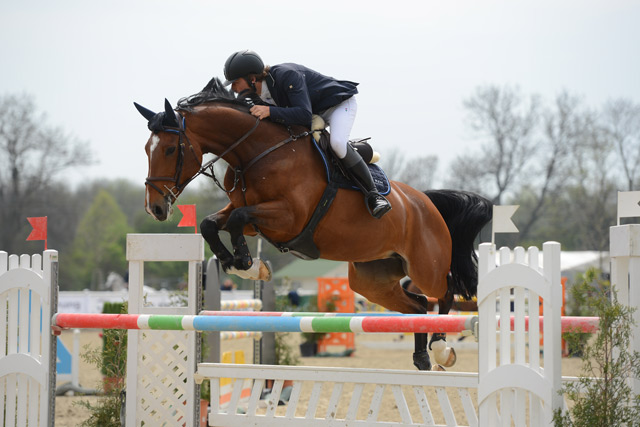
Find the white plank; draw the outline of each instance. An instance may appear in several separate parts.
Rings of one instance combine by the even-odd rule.
[[[7,391],[6,410],[5,427],[11,427],[15,426],[16,409],[16,397],[17,383],[16,385],[17,375],[15,374],[10,374],[6,376],[7,380]]]
[[[456,426],[457,422],[454,413],[448,396],[445,388],[441,387],[437,387],[436,392],[445,421],[447,426]]]
[[[284,380],[280,379],[276,379],[273,384],[271,394],[268,400],[266,416],[269,417],[274,417],[276,410],[278,406],[280,396],[283,386]]]
[[[39,405],[42,399],[47,399],[47,387],[40,387],[38,383],[32,377],[29,381],[29,403],[27,423],[28,426],[46,425],[46,420],[44,420],[38,425],[38,415],[40,410]]]
[[[376,385],[370,406],[368,414],[367,421],[368,422],[372,423],[377,421],[378,416],[385,387],[386,386],[382,384],[378,384],[380,385]]]
[[[344,383],[334,383],[334,386],[332,392],[327,409],[325,418],[329,420],[335,419],[337,415],[337,410],[343,388]]]
[[[200,234],[175,234],[127,234],[126,253],[126,259],[130,261],[200,261],[204,260],[204,240]]]
[[[293,386],[289,401],[287,404],[287,410],[285,416],[287,418],[294,418],[295,414],[300,398],[302,389],[303,381],[294,381]]]
[[[420,412],[422,416],[423,420],[423,424],[426,426],[435,426],[435,421],[425,392],[422,387],[413,387],[414,393],[419,406]]]
[[[239,402],[242,391],[243,385],[243,381],[239,379],[235,379],[233,383],[233,388],[228,408],[228,413],[237,412]]]
[[[265,381],[264,379],[258,379],[253,381],[254,382],[251,394],[249,400],[247,411],[247,415],[255,415],[257,409],[260,396],[264,387]]]
[[[478,427],[478,417],[469,392],[466,388],[457,388],[458,394],[461,400],[467,421],[470,427]]]
[[[315,381],[313,386],[305,416],[306,419],[314,419],[317,409],[317,407],[320,396],[323,383],[318,381]]]
[[[513,404],[513,391],[510,389],[502,389],[500,393],[501,397],[500,402],[500,407],[501,425],[504,427],[511,427],[511,423]]]
[[[357,416],[357,411],[359,407],[362,394],[364,388],[364,384],[360,383],[356,383],[352,394],[350,402],[345,419],[348,420],[355,420]]]
[[[390,385],[395,399],[396,405],[401,417],[403,423],[408,425],[413,423],[406,400],[402,390],[401,386],[397,385]]]

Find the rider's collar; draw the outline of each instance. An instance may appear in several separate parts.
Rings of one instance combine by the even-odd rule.
[[[276,105],[276,103],[271,94],[269,90],[268,86],[264,80],[261,85],[261,92],[259,95],[262,100],[267,103],[272,105]]]

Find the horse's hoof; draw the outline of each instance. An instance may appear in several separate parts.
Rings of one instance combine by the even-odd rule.
[[[437,364],[432,367],[432,371],[445,372],[446,370],[441,364]]]
[[[266,281],[266,282],[271,281],[272,277],[272,271],[269,265],[258,258],[257,261],[259,261],[259,280]]]
[[[421,371],[430,371],[432,367],[429,356],[426,350],[419,352],[414,352],[413,357],[414,366]]]
[[[454,349],[446,346],[446,341],[442,340],[431,342],[431,346],[434,356],[436,362],[446,367],[450,367],[454,365],[457,361],[457,357]]]
[[[454,348],[448,348],[442,353],[439,358],[437,354],[435,357],[436,361],[446,367],[450,367],[454,366],[457,360],[457,356]]]
[[[271,280],[272,276],[271,270],[266,263],[265,264],[262,260],[255,258],[249,267],[245,269],[240,269],[235,266],[232,266],[224,271],[228,274],[234,274],[244,279],[255,280],[260,280],[267,281]]]

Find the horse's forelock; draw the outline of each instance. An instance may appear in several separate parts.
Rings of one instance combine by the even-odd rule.
[[[158,112],[150,121],[149,119],[148,126],[149,130],[155,133],[156,133],[160,132],[164,130],[164,128],[163,124],[165,116],[165,112]]]

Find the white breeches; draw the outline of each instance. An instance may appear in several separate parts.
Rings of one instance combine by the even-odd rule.
[[[352,128],[356,117],[357,109],[357,102],[354,95],[348,99],[337,105],[319,114],[330,128],[330,144],[332,149],[340,159],[344,158],[347,153],[347,146]]]

